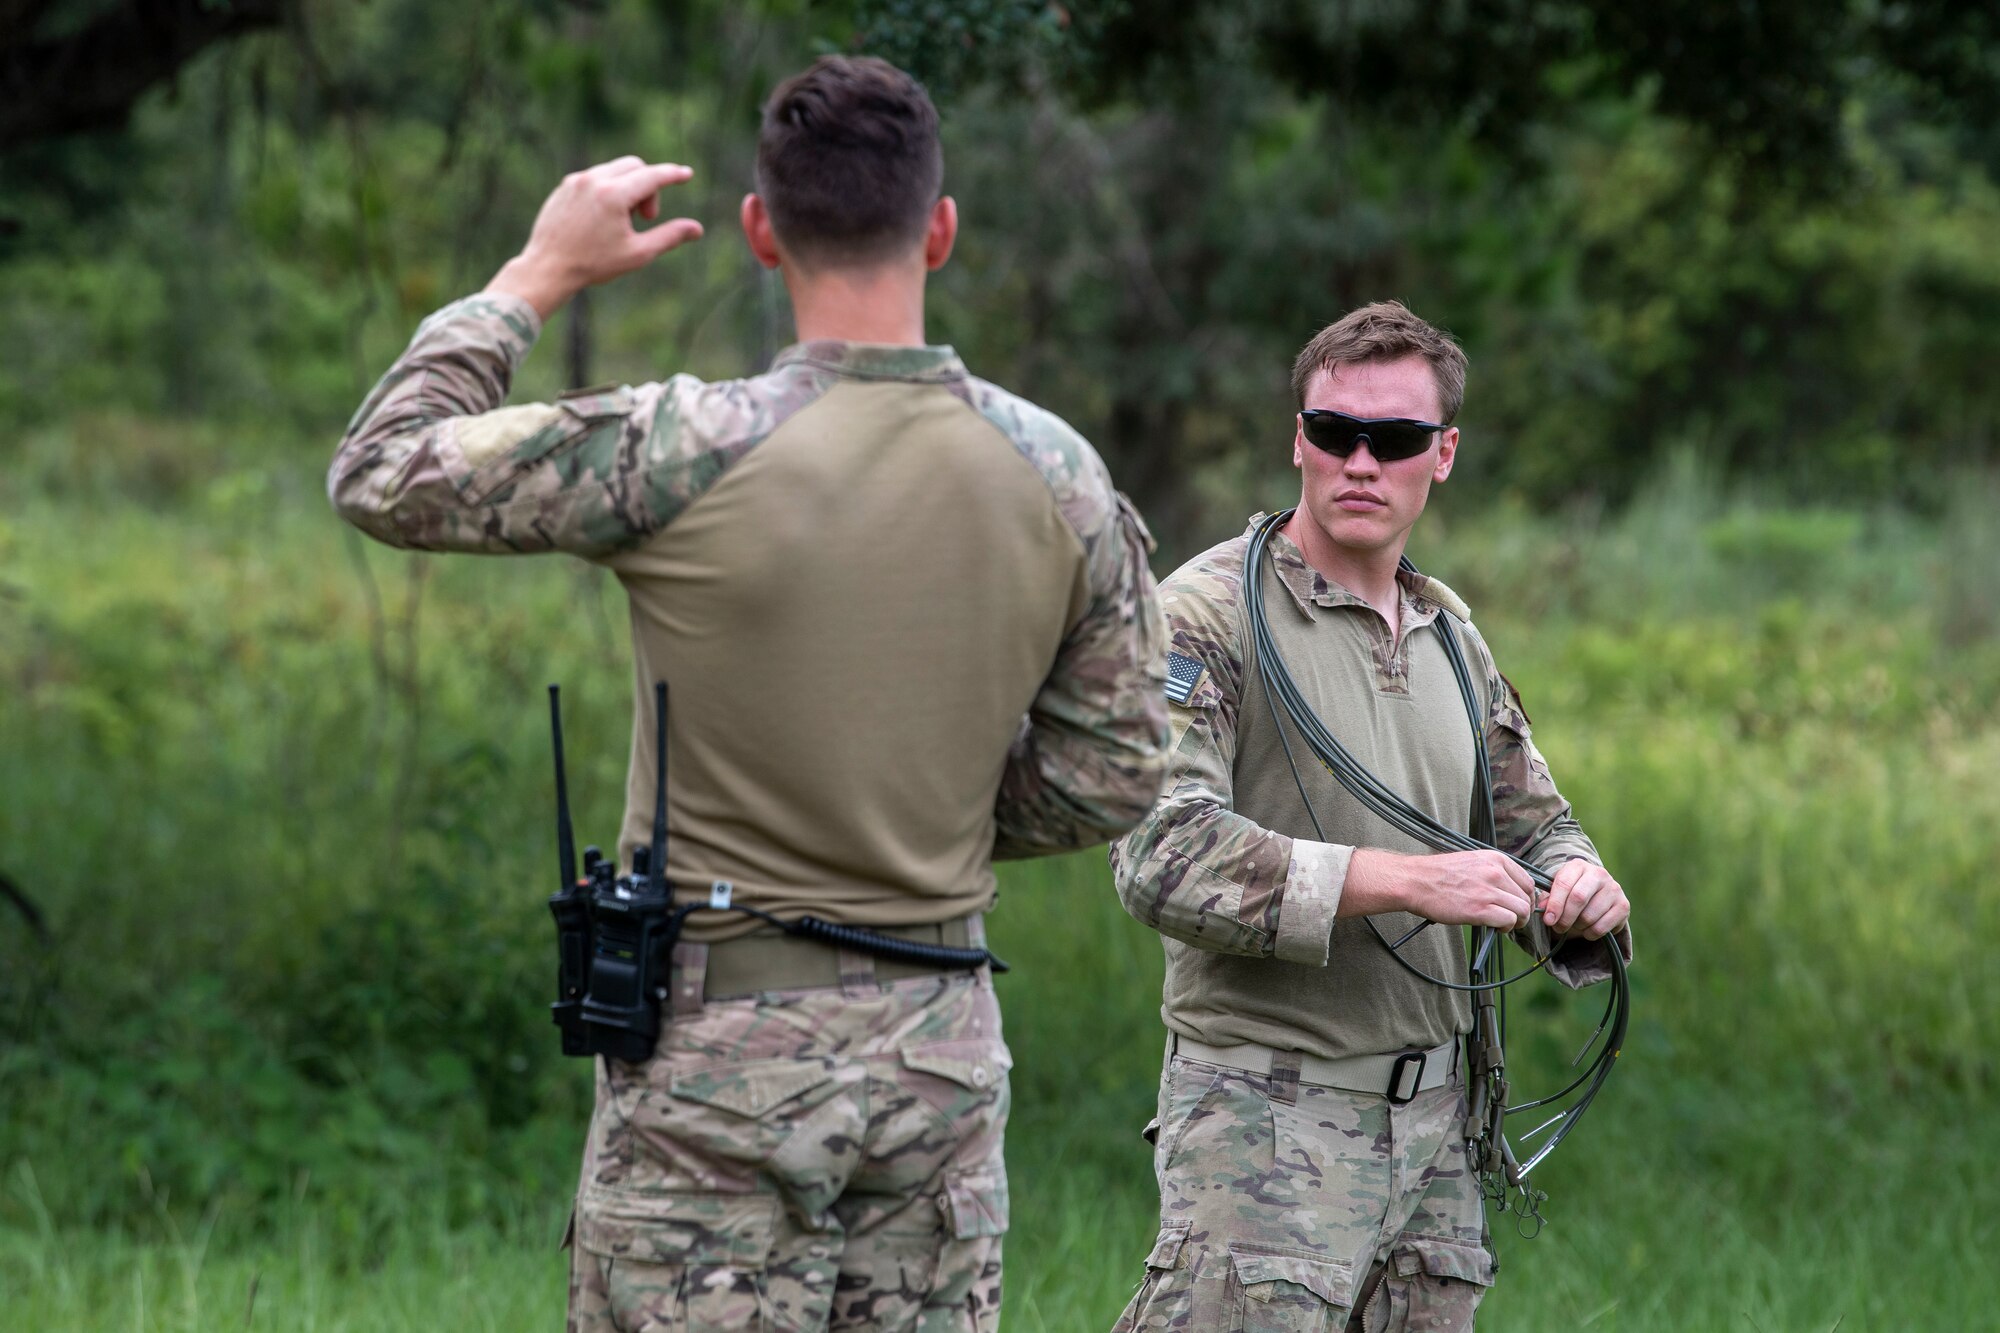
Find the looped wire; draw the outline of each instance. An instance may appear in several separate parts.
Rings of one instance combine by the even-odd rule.
[[[1400,948],[1423,930],[1419,926],[1392,943],[1372,917],[1366,920],[1378,942],[1406,971],[1436,986],[1474,996],[1477,1018],[1467,1042],[1469,1087],[1475,1109],[1466,1126],[1468,1150],[1486,1199],[1503,1212],[1513,1211],[1524,1236],[1538,1235],[1544,1224],[1539,1207],[1547,1194],[1526,1184],[1528,1176],[1567,1137],[1597,1096],[1621,1052],[1628,1021],[1630,995],[1622,952],[1614,942],[1607,949],[1612,975],[1606,1015],[1571,1067],[1597,1046],[1598,1054],[1575,1080],[1555,1094],[1509,1107],[1505,1062],[1505,989],[1543,969],[1547,955],[1535,956],[1532,965],[1508,977],[1494,956],[1492,932],[1477,934],[1468,985],[1429,975],[1401,955]],[[1447,827],[1415,807],[1356,760],[1315,715],[1286,668],[1264,612],[1263,567],[1270,539],[1294,511],[1286,509],[1267,518],[1253,534],[1245,559],[1242,601],[1253,641],[1252,663],[1265,682],[1266,703],[1300,796],[1316,834],[1326,840],[1278,712],[1280,705],[1312,754],[1360,804],[1409,837],[1440,852],[1497,850],[1483,731],[1469,673],[1449,612],[1441,610],[1435,625],[1473,724],[1480,799],[1475,838]],[[1525,1136],[1524,1142],[1552,1129],[1546,1142],[1521,1163],[1505,1133],[1506,1116],[1559,1102],[1573,1093],[1577,1100]],[[1540,892],[1552,885],[1550,874],[1515,857]],[[1487,980],[1488,964],[1501,976]]]

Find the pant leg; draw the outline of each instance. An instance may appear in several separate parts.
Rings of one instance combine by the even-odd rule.
[[[1003,1239],[1009,1224],[1008,1189],[1002,1150],[1011,1097],[1007,1073],[1011,1061],[1000,1035],[998,1005],[984,977],[940,1007],[939,1018],[890,1055],[871,1060],[870,1129],[862,1161],[836,1208],[846,1239],[831,1328],[930,1333],[992,1333],[998,1327]]]
[[[1462,1086],[1455,1083],[1424,1093],[1392,1112],[1392,1129],[1402,1186],[1374,1264],[1381,1270],[1377,1290],[1358,1326],[1368,1333],[1462,1333],[1473,1328],[1476,1309],[1496,1274],[1478,1178],[1469,1161],[1462,1133],[1466,1099]]]
[[[1293,1083],[1274,1099],[1271,1079],[1172,1057],[1165,1074],[1155,1163],[1161,1191],[1161,1226],[1140,1288],[1116,1326],[1118,1333],[1165,1330],[1189,1333],[1333,1333],[1348,1322],[1357,1282],[1376,1250],[1392,1197],[1391,1134],[1386,1100]]]
[[[925,1187],[949,1177],[964,1187],[960,1145],[972,1144],[998,1165],[1007,1058],[989,985],[957,977],[912,979],[860,997],[832,989],[772,993],[706,1005],[700,1014],[670,1018],[653,1058],[644,1064],[603,1063],[578,1203],[570,1321],[571,1332],[764,1329],[813,1333],[839,1322],[860,1294],[848,1262],[850,1220],[870,1232],[885,1227],[866,1209],[843,1206],[856,1187],[886,1216],[927,1219],[933,1254],[899,1279],[924,1311],[944,1277],[942,1212]],[[887,1071],[944,1070],[907,1101],[883,1094]],[[1005,1226],[1004,1174],[980,1195],[998,1190],[997,1222],[988,1217],[994,1277],[987,1299],[997,1301],[997,1235]],[[856,1260],[876,1272],[875,1241],[865,1234]],[[981,1103],[993,1129],[979,1133]]]
[[[803,1196],[836,1197],[852,1169],[865,1125],[865,1068],[826,1049],[838,1045],[837,1025],[817,1025],[802,1041],[794,1024],[823,1016],[762,1000],[709,1006],[697,1015],[671,1018],[653,1058],[643,1064],[602,1061],[577,1207],[569,1326],[573,1333],[687,1330],[820,1329],[830,1308],[842,1239],[836,1224],[799,1205]]]

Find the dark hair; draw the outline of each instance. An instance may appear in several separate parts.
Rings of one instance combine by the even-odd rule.
[[[1442,424],[1450,424],[1462,406],[1467,366],[1466,355],[1449,333],[1424,322],[1399,301],[1385,301],[1359,307],[1319,332],[1299,353],[1292,372],[1293,391],[1301,409],[1311,377],[1320,369],[1335,370],[1338,366],[1398,359],[1411,355],[1421,356],[1430,366],[1439,392]]]
[[[767,208],[780,245],[803,264],[839,267],[870,264],[891,258],[919,243],[941,190],[943,164],[937,113],[922,85],[894,65],[875,57],[825,56],[775,89],[765,104],[757,149],[756,187]]]

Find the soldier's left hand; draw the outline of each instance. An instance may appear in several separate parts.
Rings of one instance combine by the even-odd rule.
[[[1577,933],[1589,940],[1599,939],[1622,926],[1630,916],[1630,903],[1618,882],[1604,868],[1577,857],[1565,863],[1552,877],[1552,886],[1543,909],[1544,920],[1552,930],[1560,934]]]

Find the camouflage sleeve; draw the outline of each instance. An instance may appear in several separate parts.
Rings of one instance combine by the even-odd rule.
[[[1111,860],[1117,892],[1130,915],[1168,937],[1208,950],[1324,966],[1328,958],[1334,920],[1353,848],[1286,837],[1233,812],[1232,777],[1242,673],[1237,612],[1241,559],[1240,543],[1231,565],[1226,546],[1177,573],[1164,588],[1174,700],[1169,710],[1173,741],[1166,793],[1140,826],[1112,847]]]
[[[1497,846],[1551,874],[1569,860],[1580,858],[1601,866],[1603,862],[1556,786],[1544,758],[1533,741],[1530,721],[1516,689],[1500,672],[1482,638],[1473,629],[1470,636],[1485,669],[1489,707],[1486,737]],[[1551,973],[1564,984],[1576,988],[1607,979],[1611,975],[1606,942],[1578,940],[1563,942],[1548,959]],[[1616,938],[1627,961],[1631,958],[1630,928],[1621,928]]]
[[[1115,488],[1097,453],[1061,419],[979,380],[966,380],[961,390],[1043,475],[1065,520],[1083,545],[1086,589],[1082,611],[1069,630],[1007,756],[995,804],[995,859],[1014,859],[1079,849],[1114,838],[1136,824],[1157,799],[1166,761],[1164,634],[1155,584],[1146,560],[1153,543],[1135,509]]]
[[[501,406],[517,368],[539,334],[539,320],[529,304],[511,296],[480,294],[447,306],[423,321],[409,347],[375,387],[351,422],[328,472],[328,495],[341,516],[378,540],[405,548],[498,553],[561,551],[600,557],[635,544],[668,523],[773,425],[772,404],[742,391],[742,384],[710,385],[685,375],[660,383],[567,395],[555,403]]]

